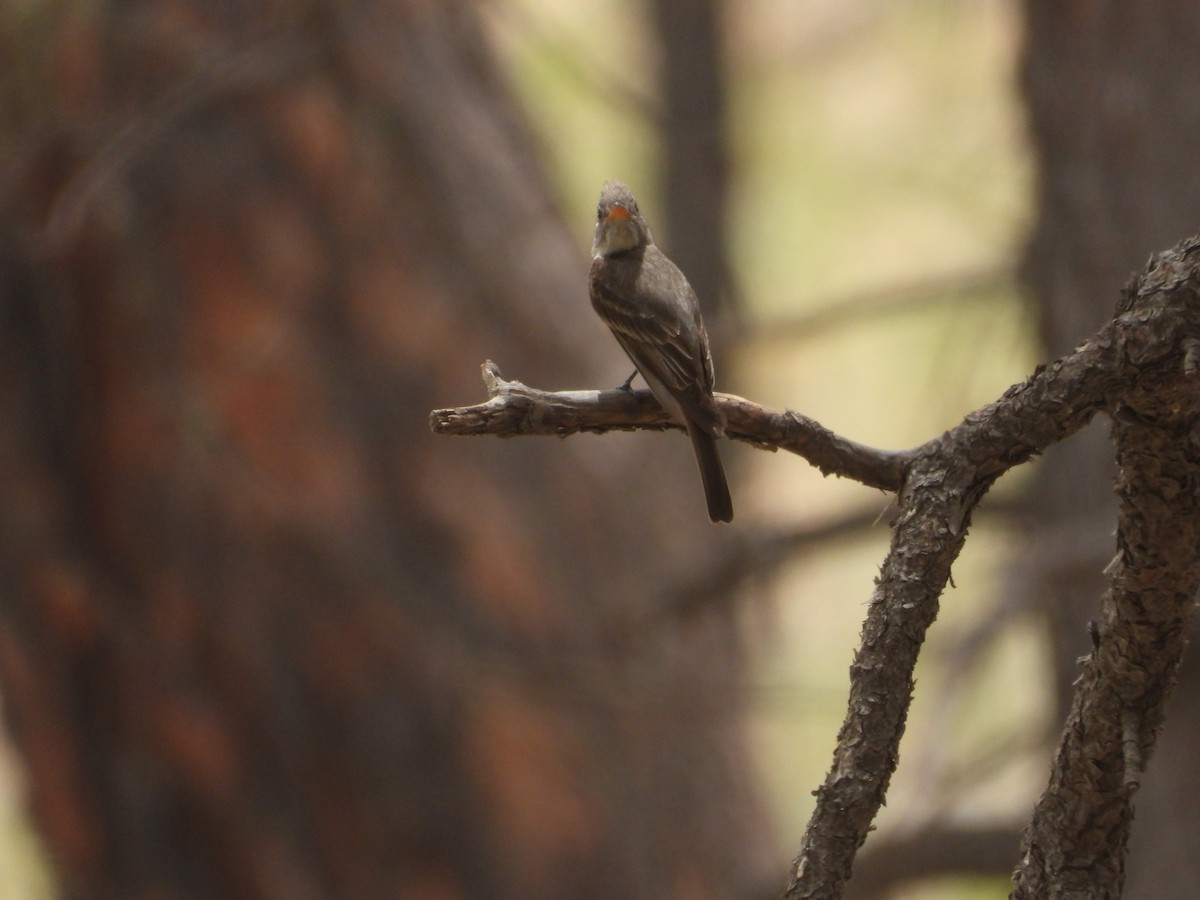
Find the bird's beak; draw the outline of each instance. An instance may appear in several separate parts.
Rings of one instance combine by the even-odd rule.
[[[628,209],[618,204],[614,204],[605,217],[605,221],[617,221],[629,218],[630,214]]]

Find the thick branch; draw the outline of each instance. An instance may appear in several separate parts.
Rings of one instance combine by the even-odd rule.
[[[1200,456],[1191,436],[1198,431],[1196,385],[1200,300],[1195,290],[1200,241],[1193,239],[1154,260],[1113,321],[1072,354],[1038,373],[925,448],[907,473],[891,548],[873,597],[852,672],[851,699],[831,768],[806,833],[786,897],[837,897],[886,791],[906,716],[917,652],[959,549],[974,505],[1001,472],[1077,430],[1102,408],[1116,416],[1122,506],[1113,591],[1067,727],[1051,781],[1026,838],[1026,856],[1016,875],[1016,897],[1053,897],[1066,884],[1080,896],[1119,897],[1132,791],[1155,740],[1199,580]]]
[[[1001,474],[1075,432],[1103,409],[1115,417],[1121,514],[1111,587],[1046,792],[1025,837],[1025,856],[1015,875],[1015,897],[1119,896],[1133,791],[1153,748],[1200,582],[1200,338],[1200,237],[1156,257],[1124,297],[1113,320],[1075,352],[1042,369],[940,437],[914,450],[889,453],[857,445],[792,412],[775,412],[738,397],[718,395],[730,436],[759,446],[796,452],[826,472],[899,491],[891,545],[873,594],[851,673],[850,700],[831,766],[793,867],[786,898],[838,898],[889,786],[911,698],[917,656],[979,500]],[[433,412],[431,423],[437,433],[556,434],[614,429],[671,427],[649,393],[625,391],[544,393],[502,379],[492,363],[483,369],[491,399],[481,406]]]
[[[1117,555],[1108,570],[1111,586],[1093,635],[1094,648],[1084,664],[1047,789],[1038,804],[1023,842],[1024,856],[1014,875],[1014,899],[1054,896],[1120,897],[1123,884],[1126,845],[1132,818],[1132,798],[1154,746],[1182,654],[1200,580],[1200,386],[1197,382],[1197,339],[1200,335],[1200,243],[1195,238],[1154,259],[1124,298],[1119,312],[1119,364],[1123,388],[1116,399],[1113,431],[1119,468]]]
[[[1104,332],[1070,356],[1035,373],[1028,381],[1009,390],[1005,395],[922,448],[907,473],[889,551],[870,603],[860,646],[851,668],[850,699],[829,774],[817,793],[817,804],[807,828],[786,895],[787,899],[840,897],[856,853],[871,828],[894,771],[914,683],[913,672],[925,633],[936,617],[939,598],[963,544],[973,508],[1000,474],[1082,427],[1103,406],[1112,339]]]

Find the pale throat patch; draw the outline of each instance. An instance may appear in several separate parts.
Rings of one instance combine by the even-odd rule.
[[[635,248],[639,243],[639,232],[636,224],[631,217],[625,219],[609,220],[598,223],[593,248],[593,253],[596,258],[610,255]]]

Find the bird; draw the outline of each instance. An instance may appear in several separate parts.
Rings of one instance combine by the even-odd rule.
[[[659,249],[631,191],[621,183],[610,180],[603,185],[599,198],[588,289],[593,307],[637,368],[623,386],[626,390],[639,372],[658,402],[677,424],[684,425],[690,438],[704,488],[709,517],[714,523],[733,521],[732,501],[716,441],[724,434],[725,420],[714,398],[714,366],[696,294],[682,271]]]

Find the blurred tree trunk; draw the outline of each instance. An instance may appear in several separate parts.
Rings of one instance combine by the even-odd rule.
[[[740,732],[740,653],[732,623],[719,611],[681,624],[652,617],[716,550],[684,439],[674,434],[510,443],[454,441],[429,435],[428,408],[481,396],[478,365],[492,355],[512,377],[573,387],[616,381],[623,359],[586,304],[584,258],[556,214],[530,141],[467,2],[276,3],[269,7],[181,2],[7,8],[0,26],[0,51],[15,75],[0,87],[0,578],[0,687],[13,739],[27,764],[31,806],[66,897],[737,898],[772,862]]]
[[[1189,0],[1160,3],[1048,3],[1026,0],[1027,39],[1022,73],[1040,174],[1037,221],[1026,252],[1025,272],[1040,312],[1047,359],[1068,351],[1110,315],[1121,287],[1152,251],[1170,246],[1200,226],[1200,182],[1192,174],[1200,146],[1200,117],[1196,116],[1195,86],[1200,80],[1200,57],[1178,50],[1200,42],[1200,18]],[[1102,422],[1047,455],[1033,489],[1035,531],[1022,580],[1054,620],[1060,701],[1068,697],[1077,671],[1075,660],[1089,650],[1086,621],[1097,614],[1097,598],[1106,585],[1102,572],[1113,552],[1112,451]],[[1193,755],[1200,728],[1200,667],[1193,660],[1184,664],[1158,750],[1138,796],[1126,890],[1127,897],[1194,898],[1200,878],[1200,845],[1191,822],[1200,787]]]
[[[664,112],[662,150],[664,176],[664,231],[668,250],[696,290],[716,341],[724,330],[712,328],[718,310],[729,312],[734,299],[730,267],[726,252],[729,211],[728,145],[723,50],[720,39],[723,4],[716,0],[652,0],[650,7],[663,50],[660,81]]]

